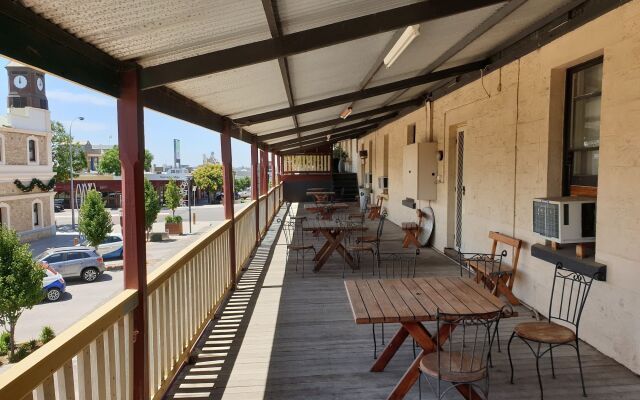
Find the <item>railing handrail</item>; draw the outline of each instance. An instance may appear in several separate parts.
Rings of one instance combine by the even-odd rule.
[[[43,381],[50,376],[69,360],[79,353],[112,325],[135,308],[138,304],[137,289],[126,289],[70,327],[52,340],[24,359],[0,375],[0,399],[19,399],[27,393],[34,389]]]
[[[221,225],[208,232],[189,246],[180,251],[164,263],[156,270],[149,274],[147,278],[147,292],[151,293],[163,284],[167,280],[181,267],[189,261],[192,257],[198,253],[211,242],[228,230],[231,224],[231,220],[225,220]]]
[[[235,219],[239,219],[242,217],[247,213],[253,208],[256,206],[257,201],[255,200],[251,200],[251,202],[244,208],[235,214],[234,213],[234,217]]]
[[[260,201],[266,198],[267,196],[267,194],[262,194],[264,195],[260,195],[259,198]]]

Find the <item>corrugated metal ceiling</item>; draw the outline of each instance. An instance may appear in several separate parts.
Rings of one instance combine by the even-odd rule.
[[[135,60],[145,67],[272,38],[261,0],[224,1],[196,0],[181,2],[165,0],[23,0],[23,4],[75,35],[120,60]],[[371,70],[375,70],[388,47],[401,30],[374,35],[288,57],[294,103],[300,104],[358,90]],[[236,118],[289,107],[281,72],[277,59],[168,85],[172,89],[219,114]],[[390,69],[379,68],[367,87],[415,76],[502,6],[497,5],[421,24],[421,34],[407,49]],[[273,0],[284,35],[414,3],[420,0]],[[448,67],[482,59],[520,32],[570,0],[530,0],[448,61]],[[440,84],[436,82],[407,90],[396,100],[399,91],[358,101],[354,104],[354,113],[378,108],[388,103],[415,98],[423,92]],[[335,118],[349,104],[343,104],[298,115],[299,124],[304,125]],[[295,127],[293,118],[287,117],[246,127],[247,131],[261,135]],[[273,143],[288,140],[296,136],[292,135],[269,141]],[[327,130],[326,128],[303,133],[309,135]]]

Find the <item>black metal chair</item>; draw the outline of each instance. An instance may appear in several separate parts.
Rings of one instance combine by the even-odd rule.
[[[450,390],[462,385],[466,385],[479,390],[487,400],[489,392],[489,364],[491,349],[499,321],[504,311],[502,310],[491,313],[481,314],[453,314],[443,313],[438,310],[436,320],[437,327],[436,332],[440,332],[441,326],[452,325],[456,326],[450,333],[449,337],[445,343],[441,343],[441,338],[436,334],[436,351],[425,355],[420,362],[420,372],[426,376],[429,384],[433,390],[433,386],[428,377],[437,379],[435,391],[438,399],[442,399]],[[447,382],[451,385],[443,390],[441,382]]]
[[[551,362],[552,375],[555,379],[555,370],[553,360],[553,348],[564,345],[571,346],[576,350],[583,393],[587,397],[580,356],[578,332],[579,325],[586,301],[593,281],[593,277],[565,269],[561,263],[556,263],[547,321],[527,322],[516,325],[508,344],[508,352],[511,370],[510,381],[513,385],[514,371],[510,348],[512,340],[516,337],[520,338],[529,348],[536,358],[536,367],[541,399],[543,399],[543,388],[539,365],[539,360],[549,351]],[[548,349],[542,350],[542,345],[548,345]],[[560,321],[562,325],[553,321]]]
[[[494,293],[494,282],[491,278],[500,276],[504,271],[501,270],[503,260],[507,255],[507,251],[503,250],[502,252],[494,254],[488,253],[468,253],[458,252],[461,278],[466,273],[469,278],[473,278],[491,293]],[[498,352],[501,352],[501,346],[499,333],[497,328],[495,332],[497,342]],[[477,270],[483,271],[482,275],[475,272]]]
[[[387,217],[387,213],[385,209],[381,214],[375,236],[363,236],[360,240],[364,243],[372,243],[375,247],[376,254],[380,255],[380,243],[385,221]],[[378,267],[380,268],[380,261],[378,258]],[[380,269],[379,271],[379,277],[380,275]]]
[[[379,275],[381,279],[381,271],[384,270],[384,279],[403,278],[414,278],[415,274],[417,257],[420,252],[418,248],[413,252],[384,252],[386,253],[377,252],[377,259]],[[374,359],[377,358],[377,344],[375,328],[376,324],[372,324],[372,328],[374,345]],[[382,344],[385,345],[384,332],[384,323],[381,323],[381,332]],[[385,217],[383,216],[381,216],[381,220]],[[414,344],[414,351],[415,349],[415,342]]]
[[[364,269],[361,264],[361,255],[364,253],[370,253],[372,258],[372,275],[375,275],[375,269],[377,262],[376,250],[374,245],[370,243],[363,243],[362,238],[364,237],[365,227],[363,223],[351,221],[352,220],[337,220],[337,222],[344,233],[343,240],[343,246],[348,255],[356,259],[357,268],[361,270],[361,275],[364,279]],[[346,271],[346,254],[343,258],[343,279]]]
[[[301,217],[290,216],[290,217],[284,220],[278,218],[277,222],[282,224],[282,229],[284,233],[286,242],[287,250],[286,259],[289,260],[290,253],[295,251],[296,257],[296,262],[295,267],[297,272],[300,258],[299,256],[302,252],[302,275],[304,279],[305,267],[305,253],[308,251],[312,251],[315,257],[316,253],[316,248],[311,244],[305,243],[305,234],[303,229],[307,218],[303,216]]]

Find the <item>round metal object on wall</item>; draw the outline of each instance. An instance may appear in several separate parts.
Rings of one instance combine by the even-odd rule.
[[[433,209],[430,207],[425,207],[421,209],[424,216],[421,221],[421,229],[419,234],[417,238],[418,242],[423,246],[427,245],[432,234],[434,226],[435,220]]]

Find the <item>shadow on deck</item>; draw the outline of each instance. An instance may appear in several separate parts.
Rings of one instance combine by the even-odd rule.
[[[210,323],[197,346],[198,350],[194,362],[183,369],[165,398],[172,399],[386,399],[413,359],[412,343],[408,339],[383,373],[368,372],[373,360],[373,342],[371,325],[355,325],[342,280],[342,260],[335,252],[319,273],[312,273],[311,254],[307,258],[305,278],[295,270],[295,262],[287,262],[284,238],[275,219],[234,293],[219,316]],[[494,352],[494,367],[491,371],[491,399],[540,399],[534,359],[526,345],[514,340],[512,351],[516,372],[514,385],[509,385],[509,365],[505,345],[516,323],[533,320],[532,312],[523,307],[518,307],[519,317],[504,320],[499,326],[504,350],[500,353]],[[613,360],[585,343],[581,348],[587,391],[590,399],[637,399],[640,391],[640,378]],[[573,349],[567,347],[554,350],[557,379],[552,379],[549,358],[540,361],[546,399],[582,399],[577,363]],[[455,264],[432,249],[421,249],[415,276],[455,276],[460,272]],[[402,231],[389,221],[385,226],[382,247],[383,251],[400,251]],[[436,398],[423,378],[420,387],[416,384],[406,398],[418,400],[420,388],[423,400]],[[389,339],[397,328],[392,324],[385,324],[385,339]],[[371,268],[369,259],[365,256],[362,262],[370,275]],[[301,214],[305,211],[294,204],[290,212]],[[347,278],[360,278],[360,272],[352,273],[348,270]],[[378,221],[368,221],[370,229],[374,232]],[[318,249],[323,239],[312,239]],[[283,207],[277,215],[282,218],[287,210]],[[458,394],[450,392],[450,398],[461,398]],[[379,324],[377,330],[378,340],[381,334]]]

